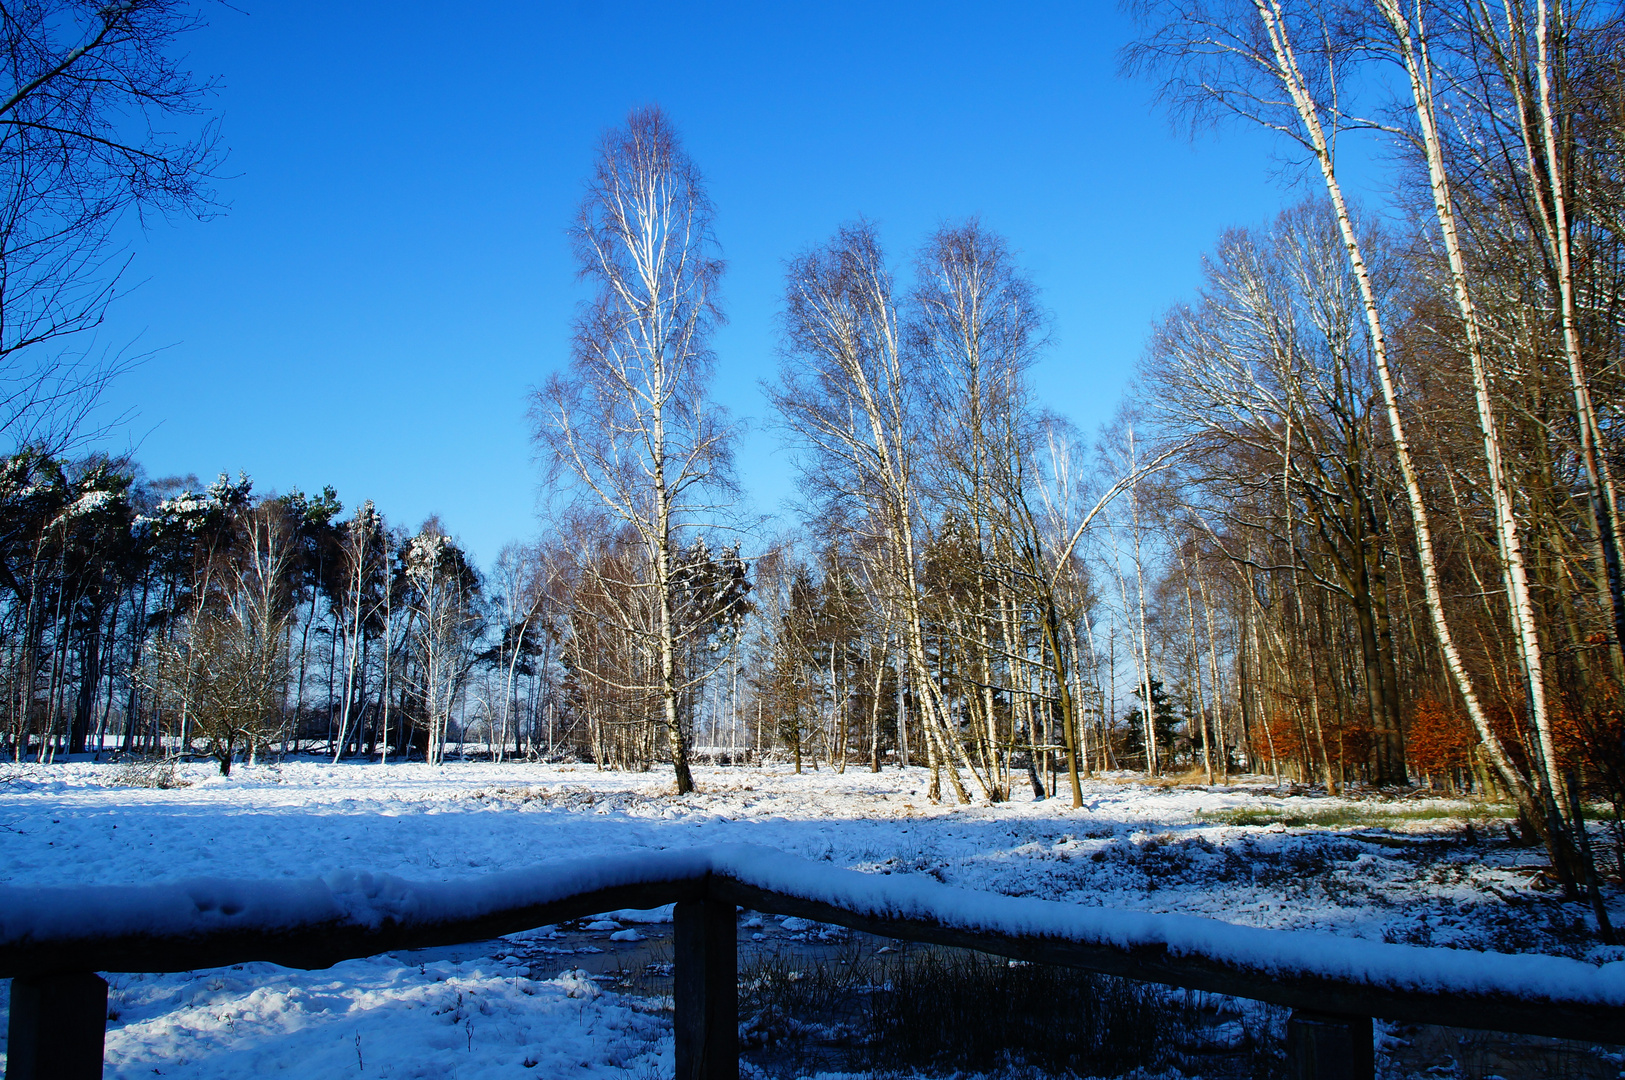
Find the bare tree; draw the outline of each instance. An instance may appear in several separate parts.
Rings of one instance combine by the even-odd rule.
[[[1096,518],[1110,503],[1149,473],[1165,466],[1167,454],[1116,479],[1084,510],[1090,492],[1082,482],[1070,427],[1052,416],[1042,418],[1039,444],[1027,448],[1025,439],[1011,439],[993,475],[997,504],[1011,540],[1011,556],[1022,605],[1035,609],[1041,647],[1039,665],[1049,669],[1059,710],[1073,807],[1082,807],[1080,771],[1089,772],[1085,716],[1086,690],[1076,627],[1080,620],[1091,637],[1089,610],[1092,600],[1088,576],[1076,550]]]
[[[114,230],[128,212],[207,214],[213,202],[209,184],[220,157],[213,122],[195,122],[189,134],[176,134],[177,122],[200,116],[213,84],[197,79],[170,54],[178,39],[201,24],[191,5],[175,0],[123,0],[100,4],[81,0],[29,0],[6,6],[0,19],[0,432],[9,442],[59,452],[73,441],[110,380],[128,365],[125,356],[97,354],[81,339],[101,322],[125,263],[112,249]]]
[[[632,111],[625,125],[604,135],[594,173],[571,234],[581,275],[598,289],[577,320],[571,369],[550,379],[533,404],[539,436],[552,453],[553,477],[571,476],[583,498],[595,500],[636,532],[647,553],[646,577],[638,586],[652,594],[657,617],[653,631],[660,708],[680,795],[693,789],[681,700],[686,687],[678,662],[683,629],[677,620],[680,533],[712,523],[718,494],[731,492],[731,434],[722,412],[704,397],[712,360],[707,339],[722,317],[714,296],[723,267],[712,226],[713,208],[697,168],[682,149],[669,118],[653,107]]]
[[[973,220],[940,229],[927,240],[917,263],[918,282],[911,299],[911,341],[930,374],[923,380],[925,405],[936,421],[928,430],[932,443],[930,476],[940,497],[968,527],[972,564],[959,648],[978,691],[966,701],[978,724],[989,788],[997,798],[1008,798],[1008,782],[999,761],[995,698],[1001,655],[1014,656],[1010,642],[1001,649],[994,639],[1004,628],[1005,595],[986,561],[1010,548],[1008,523],[995,505],[995,473],[1002,474],[1000,497],[1021,486],[1022,443],[1029,411],[1025,374],[1044,345],[1044,318],[1031,283],[1017,266],[1003,238]]]
[[[490,656],[504,673],[501,731],[495,742],[495,757],[500,762],[504,753],[511,722],[516,755],[522,751],[522,725],[516,715],[516,677],[523,663],[533,665],[541,653],[540,674],[545,675],[548,659],[545,648],[556,634],[555,616],[551,610],[555,598],[552,579],[555,573],[541,544],[515,544],[503,546],[495,566],[494,585],[497,594],[493,597],[501,636]]]
[[[1434,65],[1422,9],[1396,0],[1376,0],[1376,6],[1391,35],[1391,47],[1408,77],[1415,122],[1414,136],[1426,164],[1435,217],[1448,264],[1452,296],[1456,304],[1471,374],[1503,580],[1524,679],[1524,695],[1538,746],[1536,779],[1542,785],[1546,814],[1555,832],[1559,826],[1558,802],[1562,792],[1548,706],[1541,638],[1537,624],[1517,506],[1485,353],[1482,322],[1470,283],[1450,174],[1446,166],[1434,78]]]
[[[917,406],[922,391],[919,374],[905,345],[891,274],[872,225],[862,221],[842,228],[828,245],[792,260],[788,275],[780,381],[772,391],[774,406],[804,452],[803,475],[808,493],[838,514],[849,513],[886,562],[885,581],[896,599],[903,650],[909,661],[931,775],[930,795],[937,799],[944,770],[957,798],[969,800],[957,767],[962,764],[987,796],[987,781],[975,770],[949,723],[939,684],[928,664],[920,566],[924,546],[920,537],[919,461],[923,443]]]
[[[366,500],[349,523],[343,526],[340,556],[344,579],[343,592],[335,609],[335,619],[342,613],[345,666],[344,700],[341,705],[337,737],[334,742],[334,764],[340,760],[353,729],[359,747],[361,741],[359,712],[364,714],[366,650],[369,626],[375,622],[384,600],[380,595],[383,578],[387,575],[385,541],[387,537],[383,519],[371,500]]]
[[[142,680],[191,720],[192,729],[204,738],[223,775],[229,774],[239,741],[246,742],[250,756],[274,737],[281,720],[280,705],[288,675],[288,629],[293,618],[292,565],[295,552],[292,531],[279,506],[270,501],[232,513],[240,539],[234,550],[221,555],[213,586],[199,587],[200,600],[189,614],[180,633],[158,638],[143,659]]]
[[[1519,804],[1521,811],[1560,856],[1561,836],[1555,835],[1542,798],[1518,767],[1492,723],[1478,685],[1468,668],[1446,610],[1432,515],[1425,499],[1390,354],[1390,337],[1360,230],[1337,167],[1336,147],[1339,132],[1375,124],[1350,117],[1339,79],[1358,54],[1357,42],[1330,7],[1273,0],[1146,0],[1136,8],[1149,33],[1129,51],[1130,63],[1163,74],[1162,95],[1197,118],[1237,115],[1289,137],[1307,153],[1323,183],[1363,308],[1373,366],[1387,416],[1390,439],[1409,505],[1427,607],[1445,665],[1495,771]]]
[[[1380,397],[1360,324],[1359,299],[1328,205],[1314,201],[1282,214],[1269,231],[1229,231],[1206,267],[1207,284],[1196,307],[1176,307],[1164,318],[1153,338],[1145,369],[1148,406],[1166,429],[1190,440],[1183,462],[1187,501],[1208,503],[1214,513],[1246,529],[1269,529],[1316,585],[1347,597],[1356,617],[1373,742],[1373,776],[1380,784],[1403,780],[1404,753],[1393,664],[1384,561],[1386,484],[1376,452],[1387,449],[1380,426]],[[1386,246],[1368,230],[1361,240],[1379,267],[1376,280],[1386,314],[1392,307],[1383,269]],[[1267,522],[1251,510],[1262,504],[1277,508],[1277,494],[1283,510]],[[1313,565],[1310,549],[1329,565],[1329,573]]]
[[[432,518],[408,544],[403,556],[404,572],[410,589],[411,637],[418,695],[427,732],[426,760],[432,765],[442,762],[453,708],[462,693],[475,658],[474,643],[482,630],[479,577],[456,544]]]
[[[1609,606],[1616,651],[1625,649],[1625,588],[1618,549],[1620,525],[1617,491],[1593,392],[1597,343],[1586,331],[1586,307],[1612,292],[1586,280],[1586,263],[1597,258],[1587,218],[1612,218],[1617,199],[1605,198],[1603,207],[1587,205],[1584,178],[1595,171],[1596,152],[1577,129],[1589,96],[1618,99],[1604,79],[1600,94],[1586,85],[1584,52],[1615,37],[1610,6],[1552,0],[1505,0],[1497,4],[1378,4],[1412,82],[1418,122],[1414,130],[1442,171],[1448,157],[1454,176],[1434,190],[1488,199],[1507,214],[1530,256],[1519,261],[1520,275],[1543,277],[1550,291],[1575,411],[1575,434]],[[1450,110],[1450,123],[1441,126],[1432,118],[1442,105]]]

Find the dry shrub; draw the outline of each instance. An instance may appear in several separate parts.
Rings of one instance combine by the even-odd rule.
[[[178,759],[174,757],[162,757],[152,759],[131,761],[120,765],[112,774],[112,782],[119,786],[159,789],[171,789],[188,787],[192,782],[180,776]]]

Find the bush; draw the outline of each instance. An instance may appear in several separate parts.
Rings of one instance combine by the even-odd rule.
[[[192,783],[179,775],[179,760],[173,756],[152,759],[133,761],[122,764],[113,772],[112,779],[116,785],[154,789],[170,789],[187,787]]]

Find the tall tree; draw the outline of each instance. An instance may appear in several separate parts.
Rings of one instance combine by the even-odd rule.
[[[1463,9],[1416,0],[1342,4],[1295,0],[1159,0],[1136,5],[1148,29],[1130,57],[1164,74],[1163,93],[1196,115],[1237,114],[1293,139],[1307,155],[1324,188],[1363,313],[1368,346],[1410,517],[1423,596],[1437,649],[1489,763],[1551,852],[1560,875],[1573,888],[1579,822],[1563,820],[1565,792],[1547,666],[1568,662],[1551,646],[1553,613],[1542,614],[1543,596],[1577,561],[1565,555],[1573,525],[1546,526],[1569,499],[1546,494],[1565,486],[1571,452],[1552,438],[1561,425],[1541,396],[1514,397],[1520,383],[1545,377],[1547,324],[1558,327],[1586,477],[1577,485],[1591,504],[1583,530],[1597,537],[1603,582],[1584,591],[1601,596],[1617,616],[1618,578],[1607,551],[1614,522],[1601,460],[1585,461],[1599,435],[1578,335],[1572,244],[1557,235],[1573,227],[1557,209],[1573,144],[1557,136],[1562,122],[1549,99],[1552,58],[1548,9],[1515,3]],[[1396,325],[1384,307],[1338,155],[1340,132],[1382,130],[1402,157],[1417,222],[1429,221],[1417,248],[1412,317]],[[1501,286],[1499,317],[1484,302],[1520,230],[1532,234],[1549,271],[1519,275],[1521,294]],[[1511,96],[1514,119],[1483,123],[1481,99]],[[1479,611],[1462,611],[1450,573],[1470,575]],[[1528,316],[1529,305],[1551,302],[1532,284],[1544,277],[1557,314]],[[1439,29],[1457,35],[1456,67],[1435,43]],[[1507,200],[1537,204],[1522,226],[1502,208]],[[1365,78],[1362,63],[1386,61],[1400,77]],[[1497,52],[1522,38],[1511,80]],[[1429,484],[1444,488],[1446,500],[1430,499]],[[1421,359],[1406,373],[1398,365],[1408,355]]]
[[[923,389],[916,359],[906,347],[891,272],[872,224],[862,221],[843,227],[829,244],[799,256],[790,265],[787,280],[780,380],[772,392],[775,408],[803,451],[802,472],[807,493],[837,516],[851,514],[886,562],[886,584],[897,600],[900,629],[932,774],[930,794],[938,798],[944,771],[958,799],[969,801],[957,766],[964,765],[987,795],[986,780],[977,773],[952,729],[939,683],[928,662],[920,568],[923,546],[919,472],[923,441],[918,404]]]
[[[1379,453],[1388,450],[1379,419],[1380,397],[1360,321],[1359,300],[1328,205],[1313,201],[1282,214],[1268,231],[1227,231],[1205,266],[1206,284],[1197,305],[1175,307],[1156,328],[1144,370],[1147,404],[1166,429],[1189,441],[1182,459],[1183,498],[1218,528],[1263,529],[1317,585],[1347,597],[1357,623],[1374,757],[1372,777],[1380,784],[1402,781],[1404,754],[1394,673],[1385,562],[1388,486]],[[1380,269],[1375,278],[1385,311],[1392,318],[1392,271],[1384,244],[1368,230],[1363,242]]]
[[[383,605],[382,589],[387,570],[387,533],[383,519],[370,499],[357,508],[355,516],[342,527],[339,565],[343,573],[343,585],[333,609],[344,643],[345,667],[345,685],[334,748],[334,763],[339,761],[353,731],[358,749],[362,741],[360,731],[365,700],[365,662],[368,643]]]
[[[581,276],[597,288],[577,319],[570,371],[551,377],[534,404],[539,437],[552,451],[556,475],[570,475],[584,498],[597,501],[636,532],[647,554],[646,578],[638,586],[652,593],[656,617],[652,635],[660,710],[680,795],[694,789],[681,698],[685,688],[679,661],[684,630],[679,621],[681,532],[705,527],[719,493],[731,491],[731,435],[721,411],[705,399],[711,366],[710,335],[722,318],[715,294],[723,266],[713,228],[713,208],[699,171],[682,148],[671,121],[656,107],[633,110],[624,125],[604,135],[595,170],[571,233]]]
[[[990,790],[1000,799],[1009,795],[998,757],[995,699],[1001,653],[1010,651],[998,642],[1009,598],[1007,577],[989,572],[988,560],[1009,549],[1009,529],[1001,527],[995,492],[995,474],[1019,465],[1028,412],[1025,374],[1043,345],[1043,317],[1033,285],[1017,266],[1004,239],[974,220],[937,230],[927,241],[917,263],[918,283],[911,299],[911,337],[932,374],[925,382],[927,407],[935,417],[931,474],[941,496],[969,529],[972,564],[963,640],[957,644],[980,691],[969,703],[984,735]]]
[[[481,579],[455,541],[444,534],[437,520],[431,518],[407,544],[401,558],[408,589],[407,605],[412,618],[411,643],[416,679],[414,687],[427,735],[425,758],[431,764],[441,763],[453,713],[475,659],[475,643],[483,631]]]

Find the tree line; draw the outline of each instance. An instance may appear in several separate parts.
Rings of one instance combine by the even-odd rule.
[[[510,675],[534,673],[514,657],[524,646],[485,642],[487,624],[512,611],[508,593],[491,593],[485,578],[432,517],[415,534],[388,524],[369,501],[345,518],[335,492],[256,495],[248,478],[144,480],[131,464],[93,456],[70,462],[25,450],[0,463],[0,626],[4,626],[4,745],[12,758],[42,760],[104,748],[157,754],[200,748],[228,772],[233,761],[320,743],[335,757],[351,752],[442,757],[449,733],[468,722],[465,697],[471,673],[481,661],[503,666]],[[525,552],[515,545],[496,563],[503,587],[525,589]],[[494,698],[476,714],[503,747],[515,718]]]

